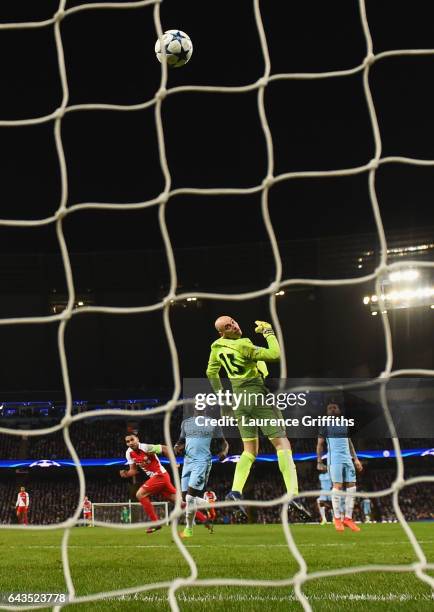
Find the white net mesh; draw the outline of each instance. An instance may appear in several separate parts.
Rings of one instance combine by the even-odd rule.
[[[79,498],[83,499],[85,492],[85,477],[78,456],[70,438],[69,428],[72,423],[93,416],[91,411],[72,416],[72,399],[65,348],[65,329],[71,318],[84,313],[106,313],[124,315],[162,310],[165,332],[170,351],[174,384],[172,398],[163,406],[150,410],[134,411],[134,417],[165,412],[165,441],[171,449],[170,418],[174,409],[183,402],[177,400],[181,390],[178,355],[169,320],[169,308],[172,301],[184,300],[194,294],[176,294],[177,273],[174,255],[165,219],[166,205],[170,198],[181,194],[200,195],[248,194],[261,193],[263,219],[272,249],[276,272],[274,281],[267,287],[246,293],[228,294],[195,292],[194,297],[203,299],[246,300],[268,295],[271,314],[280,344],[283,348],[280,369],[281,378],[286,378],[285,345],[276,309],[276,292],[290,285],[332,286],[353,285],[375,280],[382,320],[386,353],[384,371],[367,385],[380,385],[381,404],[392,435],[396,431],[388,409],[386,384],[390,378],[404,375],[433,376],[434,370],[409,369],[393,370],[393,354],[391,333],[380,290],[380,278],[395,269],[413,265],[434,267],[434,263],[409,261],[389,263],[385,233],[375,187],[376,172],[380,165],[394,163],[434,167],[434,160],[417,159],[405,157],[382,157],[382,145],[378,121],[369,83],[370,70],[373,64],[397,56],[434,55],[434,49],[400,49],[374,54],[364,0],[359,0],[360,21],[366,44],[366,53],[362,63],[349,70],[313,73],[272,74],[266,34],[262,23],[259,0],[253,0],[253,10],[265,66],[264,74],[254,83],[240,87],[184,86],[167,89],[167,65],[162,63],[160,87],[152,99],[136,105],[91,104],[68,105],[68,79],[65,65],[60,23],[76,12],[112,9],[129,10],[153,4],[156,34],[161,37],[160,0],[144,0],[136,2],[85,4],[66,9],[66,0],[60,0],[57,12],[46,21],[0,24],[0,30],[54,28],[59,70],[63,94],[61,105],[49,114],[31,119],[0,121],[0,127],[25,126],[53,122],[56,147],[61,177],[61,198],[55,214],[46,218],[35,220],[0,219],[1,226],[32,227],[55,224],[68,289],[68,304],[62,313],[49,316],[0,319],[2,325],[39,325],[58,322],[58,346],[66,403],[65,416],[57,426],[24,431],[0,428],[0,434],[39,436],[61,430],[77,471],[79,482]],[[283,279],[281,257],[269,213],[268,202],[269,189],[278,182],[304,178],[336,177],[362,174],[368,174],[370,199],[380,246],[380,262],[373,273],[359,277],[332,280],[306,279]],[[258,115],[266,143],[268,164],[267,173],[260,184],[252,188],[204,189],[189,188],[171,189],[171,176],[166,157],[161,109],[165,98],[181,92],[215,92],[233,94],[257,90]],[[63,232],[63,218],[83,209],[124,210],[142,209],[154,206],[159,207],[159,221],[170,272],[170,290],[162,301],[148,306],[130,308],[95,306],[75,309],[75,291],[69,254]],[[269,82],[286,79],[300,80],[307,79],[343,78],[362,72],[364,89],[375,145],[375,156],[362,166],[326,171],[292,172],[274,176],[273,143],[264,104],[264,92]],[[67,112],[105,110],[130,112],[154,106],[160,163],[165,185],[160,195],[148,201],[129,204],[80,203],[67,207],[68,179],[61,133],[62,120]],[[294,576],[282,580],[214,579],[198,579],[197,564],[177,534],[177,520],[181,514],[180,496],[170,516],[173,539],[190,568],[190,576],[166,582],[77,597],[70,567],[68,545],[71,529],[80,521],[81,505],[77,506],[73,515],[55,528],[64,527],[62,546],[63,571],[70,601],[85,602],[163,588],[167,589],[172,610],[178,610],[177,591],[184,586],[293,587],[297,598],[306,611],[312,608],[302,589],[305,582],[321,578],[365,572],[411,572],[434,589],[434,579],[427,574],[434,566],[428,563],[423,551],[400,508],[398,494],[404,487],[426,481],[434,482],[434,476],[404,479],[404,468],[398,437],[393,437],[397,469],[396,477],[389,489],[370,493],[358,493],[359,497],[379,497],[392,494],[395,513],[417,557],[417,562],[401,565],[366,565],[333,569],[329,571],[308,572],[306,563],[293,538],[288,522],[286,496],[277,500],[245,502],[246,505],[270,506],[282,504],[282,522],[288,547],[300,567]],[[131,416],[128,410],[106,409],[99,411],[98,416]],[[318,497],[319,490],[300,493],[305,497]],[[144,525],[112,525],[120,529],[133,529]],[[174,468],[176,487],[180,490],[179,474]],[[234,502],[218,502],[216,507],[229,506]],[[51,529],[55,527],[30,526],[29,529]],[[171,463],[175,466],[175,458],[171,453]],[[21,527],[7,525],[8,529]],[[20,609],[18,605],[7,609]]]

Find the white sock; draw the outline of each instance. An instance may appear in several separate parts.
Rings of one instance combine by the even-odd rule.
[[[200,508],[204,508],[205,506],[205,509],[209,508],[210,504],[209,505],[209,501],[204,498],[203,498],[196,496],[195,498],[197,507]]]
[[[341,497],[337,494],[340,490],[333,488],[332,491],[332,496],[331,496],[334,515],[335,518],[340,519],[341,517],[340,505],[340,501]]]
[[[319,509],[322,521],[326,521],[326,508],[324,506],[320,506]]]
[[[195,497],[190,495],[191,494],[187,494],[186,497],[186,524],[187,528],[192,528],[194,523],[194,518],[196,511],[196,499]]]
[[[354,495],[356,492],[356,486],[351,486],[353,487],[347,487],[346,490],[347,494],[348,493],[354,494],[345,498],[345,517],[352,519],[353,510],[354,506]]]

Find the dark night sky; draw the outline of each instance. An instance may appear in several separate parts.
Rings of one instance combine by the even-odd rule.
[[[256,108],[256,92],[235,95],[187,93],[167,97],[162,110],[173,187],[244,187],[259,184],[266,172],[266,151]],[[331,169],[363,164],[373,156],[374,148],[369,119],[362,88],[362,75],[318,81],[276,81],[267,87],[266,106],[275,146],[275,174],[297,170]],[[62,27],[71,104],[94,102],[133,104],[151,98],[159,85],[160,67],[153,54],[155,36],[151,6],[133,10],[87,11],[65,18]],[[69,174],[69,204],[86,201],[132,202],[152,198],[164,188],[159,166],[153,109],[130,113],[110,112],[79,112],[66,115],[61,128]],[[195,84],[244,85],[255,81],[262,75],[263,63],[250,0],[212,3],[166,0],[161,5],[163,29],[182,27],[194,41],[194,56],[186,68],[170,71],[168,87]],[[336,0],[329,2],[261,2],[273,73],[296,71],[324,71],[354,67],[364,59],[365,47],[356,1]],[[433,90],[430,83],[434,57],[385,59],[372,68],[371,84],[380,123],[385,154],[434,158]],[[285,239],[374,231],[365,177],[300,182],[277,185],[270,193],[272,219]],[[3,217],[36,218],[51,214],[58,205],[60,184],[51,123],[33,127],[1,129],[0,150]],[[27,118],[48,113],[60,103],[61,95],[52,27],[35,31],[1,31],[2,71],[3,91],[0,103],[1,119]],[[218,220],[229,218],[241,230],[243,242],[266,239],[254,198],[183,198],[169,202],[167,217],[174,240],[179,246],[240,241],[240,232],[222,232]],[[378,191],[387,229],[422,225],[428,223],[433,171],[429,168],[409,168],[394,164],[378,171]],[[406,2],[366,2],[375,50],[433,46],[427,2],[413,2],[411,12]],[[68,220],[74,250],[85,250],[98,243],[94,228],[113,237],[120,225],[136,240],[143,240],[143,225],[128,214],[118,216],[112,227],[102,227],[97,214],[85,213],[82,218]],[[58,2],[46,0],[39,2],[1,3],[0,20],[43,19],[52,14]],[[53,233],[48,227],[45,240],[26,238],[28,248],[57,249]],[[158,231],[146,231],[146,246],[159,248],[162,242]],[[6,237],[2,229],[1,249],[21,251]],[[195,218],[195,235],[179,230]],[[144,223],[154,227],[153,212]],[[67,8],[83,2],[69,1]]]
[[[163,122],[173,187],[248,187],[260,184],[266,173],[266,150],[257,111],[256,92],[237,94],[184,93],[168,97],[163,103]],[[349,77],[314,81],[276,81],[268,85],[264,102],[274,141],[275,174],[299,170],[326,170],[365,164],[374,154],[374,144],[360,74]],[[159,163],[153,108],[129,113],[90,111],[66,114],[61,126],[68,172],[69,205],[88,201],[126,203],[154,198],[164,187]],[[71,104],[95,102],[134,104],[150,99],[159,87],[160,67],[154,55],[155,35],[152,8],[87,11],[67,17],[61,24]],[[163,29],[181,28],[193,39],[194,53],[187,67],[169,72],[168,88],[180,85],[246,85],[263,76],[263,63],[251,0],[208,2],[165,0],[160,7]],[[366,51],[356,0],[306,1],[260,2],[271,58],[272,73],[340,70],[360,65]],[[346,178],[282,182],[270,191],[270,213],[279,241],[375,232],[365,174]],[[434,90],[432,80],[434,56],[385,59],[372,67],[370,81],[381,130],[384,154],[434,159]],[[60,198],[60,179],[52,123],[32,127],[0,128],[0,177],[2,218],[42,218],[55,212]],[[1,119],[31,118],[52,112],[62,101],[52,27],[24,31],[0,31],[2,70]],[[174,247],[196,247],[266,242],[267,237],[260,213],[260,197],[216,197],[178,196],[167,205],[167,222]],[[132,341],[122,329],[123,322],[88,318],[70,324],[69,338],[82,325],[82,331],[71,342],[71,368],[78,380],[84,368],[99,387],[116,386],[113,377],[126,388],[157,384],[154,372],[143,378],[141,347],[147,340],[143,331]],[[137,212],[85,212],[69,216],[63,225],[71,253],[155,251],[155,266],[167,280],[156,208]],[[434,169],[393,164],[379,168],[376,188],[387,233],[433,226]],[[433,48],[431,6],[425,1],[368,0],[367,11],[375,52],[400,48]],[[30,229],[0,228],[0,253],[27,253],[59,255],[54,226]],[[330,324],[332,299],[305,296],[309,306],[292,304],[288,312],[288,327],[295,311],[309,330],[308,349],[298,362],[297,375],[311,375],[308,355],[315,349],[320,327]],[[57,0],[1,2],[0,22],[47,19],[57,10]],[[54,346],[54,327],[48,339],[40,330],[25,330],[36,338],[29,356],[22,346],[16,361],[28,359],[30,372],[35,352]],[[384,359],[379,338],[369,344],[356,340],[361,352],[353,366]],[[56,354],[51,354],[24,386],[35,389],[46,371],[56,369]],[[266,303],[241,305],[238,310],[247,321],[267,314]],[[205,330],[222,305],[209,303],[196,317]],[[38,313],[46,300],[42,288],[36,298],[20,314]],[[0,330],[6,346],[19,345],[18,330]],[[235,252],[230,270],[221,265],[222,276],[242,277]],[[168,362],[162,334],[152,338],[153,350]],[[84,264],[75,277],[82,289],[89,283]],[[127,354],[131,357],[132,376],[119,374]],[[274,268],[260,276],[258,286],[265,286],[274,273]],[[258,249],[258,261],[249,261],[252,269],[269,256]],[[208,264],[202,253],[195,261],[199,270]],[[187,367],[189,375],[202,375],[203,368]],[[347,302],[336,299],[340,319]],[[339,321],[330,325],[331,335],[339,333]],[[146,266],[136,272],[146,284]],[[66,8],[88,2],[69,0]],[[347,323],[349,330],[355,313],[347,314]],[[151,301],[159,299],[157,282]],[[128,303],[144,303],[137,296]],[[110,352],[117,357],[106,365]]]

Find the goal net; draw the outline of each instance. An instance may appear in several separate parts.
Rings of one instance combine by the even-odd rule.
[[[124,503],[111,502],[105,503],[92,503],[92,525],[101,524],[122,524],[143,523],[147,522],[147,518],[144,513],[143,508],[140,503],[128,501]],[[152,502],[159,521],[164,521],[165,525],[169,524],[169,506],[168,502]]]
[[[163,60],[159,87],[152,98],[134,106],[113,104],[69,104],[68,80],[62,35],[62,24],[79,12],[132,10],[149,5],[153,7],[156,37],[162,37],[163,30],[160,15],[161,0],[83,3],[68,7],[66,0],[60,0],[56,13],[44,21],[0,24],[0,36],[7,30],[54,29],[58,68],[63,95],[60,105],[50,113],[30,119],[6,120],[0,117],[0,129],[45,124],[53,125],[61,183],[61,192],[58,208],[52,216],[40,219],[0,219],[0,227],[35,228],[51,224],[55,227],[62,258],[68,293],[66,308],[62,312],[46,316],[5,318],[0,320],[0,325],[58,325],[58,346],[66,403],[65,416],[57,426],[28,430],[0,428],[1,434],[41,436],[61,430],[78,474],[80,501],[85,497],[85,478],[78,454],[71,441],[69,430],[72,423],[94,416],[91,410],[72,415],[72,397],[64,333],[72,318],[88,313],[99,313],[123,316],[161,311],[170,353],[174,384],[171,399],[159,408],[134,411],[134,418],[165,412],[165,442],[171,450],[170,419],[173,411],[185,402],[180,399],[181,385],[178,355],[169,317],[170,304],[188,299],[245,301],[268,296],[271,318],[281,347],[280,378],[286,379],[285,340],[277,314],[276,293],[294,285],[337,287],[373,282],[376,286],[386,355],[383,371],[369,383],[379,386],[382,408],[391,433],[395,433],[387,402],[387,383],[393,376],[434,376],[434,370],[409,369],[393,370],[392,335],[381,292],[381,277],[395,270],[413,266],[432,267],[433,263],[402,259],[398,263],[390,261],[379,200],[376,191],[376,172],[381,165],[393,163],[434,167],[434,160],[403,157],[382,157],[381,133],[370,85],[370,70],[375,63],[399,56],[418,56],[434,54],[434,49],[398,49],[375,54],[364,0],[359,0],[360,28],[364,36],[366,51],[362,62],[350,69],[313,73],[273,73],[259,0],[252,0],[252,8],[265,69],[258,80],[245,86],[231,87],[202,85],[167,88],[167,65]],[[301,179],[344,177],[364,174],[369,187],[370,203],[375,221],[380,253],[379,263],[372,273],[353,278],[328,279],[306,278],[284,278],[279,247],[269,213],[269,190],[279,182]],[[177,269],[175,256],[165,219],[166,206],[170,199],[180,195],[235,195],[240,198],[253,193],[261,194],[263,220],[271,247],[276,274],[272,283],[249,293],[230,294],[200,291],[192,293],[177,293]],[[150,305],[132,308],[95,305],[78,309],[69,253],[64,233],[63,220],[81,210],[135,210],[158,206],[160,227],[170,274],[170,288],[162,300]],[[233,95],[256,91],[259,123],[263,133],[267,154],[267,171],[253,187],[208,189],[191,187],[173,190],[171,184],[170,168],[166,157],[162,110],[166,98],[181,95],[181,92]],[[286,80],[341,79],[358,74],[363,80],[364,95],[375,146],[374,156],[361,165],[330,170],[275,173],[273,154],[273,139],[264,102],[265,91],[270,82]],[[123,113],[150,108],[154,109],[160,167],[164,180],[163,191],[145,202],[122,203],[86,202],[67,206],[68,180],[66,157],[62,139],[62,121],[68,113],[108,111]],[[357,494],[359,498],[392,495],[395,514],[414,553],[416,561],[405,564],[370,564],[319,571],[310,571],[288,523],[287,496],[273,500],[248,502],[244,504],[266,507],[280,505],[286,543],[299,568],[295,574],[279,580],[232,578],[199,578],[195,557],[178,535],[178,521],[183,514],[180,495],[169,517],[173,541],[189,568],[188,576],[163,583],[150,583],[87,595],[77,593],[70,561],[69,541],[71,529],[80,523],[81,503],[70,518],[54,526],[30,526],[26,529],[64,529],[61,546],[63,570],[70,603],[84,603],[165,588],[172,611],[179,611],[178,592],[181,588],[237,586],[245,590],[252,588],[293,588],[298,601],[306,611],[313,609],[302,588],[310,581],[358,573],[381,572],[408,572],[434,589],[434,580],[428,571],[434,569],[404,516],[398,500],[399,492],[409,485],[434,481],[434,476],[406,478],[399,440],[392,437],[396,456],[396,478],[387,490]],[[142,528],[141,517],[124,526],[118,519],[121,507],[104,504],[94,506],[94,524],[128,530]],[[106,416],[130,417],[131,410],[103,409],[98,412],[99,419]],[[170,450],[176,488],[180,492],[180,482],[174,455]],[[304,497],[319,497],[320,490],[299,493]],[[161,525],[168,520],[167,507],[161,508]],[[216,502],[216,508],[235,505],[229,502]],[[21,529],[19,525],[0,525],[0,528]],[[137,507],[131,506],[132,515]]]

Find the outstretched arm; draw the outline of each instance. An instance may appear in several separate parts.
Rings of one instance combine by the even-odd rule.
[[[267,335],[266,340],[269,348],[253,347],[253,350],[251,354],[251,358],[255,361],[276,362],[280,360],[280,349],[279,344],[277,338],[273,335]]]
[[[280,360],[280,347],[271,324],[263,321],[255,321],[256,327],[255,332],[263,335],[267,342],[268,348],[256,347],[258,346],[247,347],[247,351],[250,353],[248,357],[255,361],[275,362]]]

